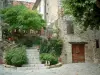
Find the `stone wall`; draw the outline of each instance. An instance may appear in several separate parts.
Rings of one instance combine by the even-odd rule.
[[[55,22],[58,18],[58,0],[46,0],[46,7],[45,12],[46,10],[45,15],[46,17],[47,25],[51,25],[51,23]]]
[[[70,43],[69,44],[70,41],[79,42],[79,41],[82,42],[87,42],[87,44],[85,44],[85,62],[96,63],[100,63],[100,48],[96,48],[96,39],[98,39],[99,40],[99,44],[100,42],[100,31],[98,30],[92,30],[88,29],[87,31],[82,31],[82,27],[80,26],[78,26],[74,24],[73,23],[74,27],[74,33],[70,34],[67,33],[67,29],[69,29],[67,27],[68,23],[67,22],[69,19],[68,15],[67,17],[60,17],[58,23],[60,31],[60,38],[62,38],[64,43],[62,54],[61,56],[62,58],[63,63],[72,63],[72,47]],[[100,43],[99,45],[100,47]]]
[[[76,33],[74,34],[84,39],[89,43],[85,45],[85,50],[86,62],[89,62],[100,63],[100,34],[100,30],[92,30],[88,29],[88,30],[83,32],[82,34],[81,31],[83,30],[79,30],[80,28],[79,27],[75,27],[76,30],[75,31]],[[99,48],[96,48],[96,39],[98,39],[99,41]]]

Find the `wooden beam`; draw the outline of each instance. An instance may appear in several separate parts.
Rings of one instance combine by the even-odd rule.
[[[41,0],[36,0],[36,1],[32,9],[33,10],[35,10],[38,6],[40,4]]]
[[[88,44],[88,42],[68,42],[71,44]]]

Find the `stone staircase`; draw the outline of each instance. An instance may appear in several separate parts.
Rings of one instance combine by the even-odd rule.
[[[44,70],[48,69],[47,68],[44,64],[41,64],[39,57],[39,50],[37,48],[33,47],[34,48],[28,49],[26,51],[28,60],[28,64],[26,64],[21,67],[14,67],[8,68],[4,68],[5,71],[10,72],[8,71],[13,72],[34,72]]]
[[[38,49],[34,48],[32,49],[27,49],[26,51],[28,60],[28,64],[41,64],[39,57],[39,53]]]
[[[32,49],[27,49],[26,51],[28,60],[28,64],[24,65],[22,66],[24,67],[19,67],[16,69],[20,71],[21,70],[33,70],[31,71],[35,70],[46,69],[46,65],[45,67],[43,63],[42,65],[39,58],[39,50],[36,48],[30,48]]]

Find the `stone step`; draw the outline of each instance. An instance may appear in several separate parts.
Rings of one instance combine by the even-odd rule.
[[[30,53],[25,54],[30,57],[34,56],[32,57],[36,56],[39,56],[39,53],[32,53],[34,54]]]
[[[39,56],[31,56],[27,55],[27,58],[33,59],[37,59],[38,58],[39,60]]]
[[[33,60],[31,61],[37,60],[41,60],[38,58],[28,58],[28,60]]]
[[[38,49],[26,49],[26,51],[38,51]]]
[[[41,62],[39,61],[28,61],[28,64],[41,64]]]
[[[28,55],[27,53],[27,57],[33,58],[37,57],[41,57],[38,55]]]
[[[39,55],[39,53],[28,53],[25,55]]]
[[[35,63],[28,63],[31,64],[42,64],[38,62],[39,63],[33,62]],[[29,66],[28,65],[28,67],[29,67]]]
[[[39,56],[41,54],[25,54],[28,56]]]
[[[41,56],[37,55],[27,55],[27,57],[32,58],[39,58]]]
[[[23,65],[23,67],[45,67],[45,65],[43,64],[27,64]]]
[[[29,53],[30,52],[37,52],[38,53],[40,51],[25,51]]]
[[[28,64],[41,64],[39,57],[40,57],[39,54],[39,50],[37,49],[27,49],[26,52],[28,60]]]
[[[40,61],[40,59],[28,59],[28,61]]]
[[[41,63],[40,62],[39,60],[35,61],[30,60],[27,62],[32,63],[39,63],[37,62]]]
[[[28,61],[41,61],[38,59],[28,59]]]
[[[17,69],[18,71],[22,71],[25,70],[23,71],[30,70],[37,70],[42,69],[46,69],[46,67],[18,67]]]
[[[40,60],[28,60],[28,62],[40,62]]]
[[[37,56],[33,55],[34,56],[30,55],[27,55],[27,57],[32,58],[39,58],[41,56],[35,55]]]
[[[41,61],[38,59],[28,59],[28,61]]]
[[[37,51],[25,51],[28,53],[40,53]]]
[[[29,63],[34,64],[40,64],[42,62],[38,61],[29,61]]]
[[[41,62],[30,62],[29,60],[28,64],[41,64]]]
[[[39,56],[32,57],[34,56],[31,57],[27,56],[28,59],[35,59],[33,60],[38,59],[39,59]]]
[[[31,58],[33,57],[29,58],[28,56],[28,60],[40,60],[39,57],[35,57]]]
[[[26,52],[39,52],[39,50],[26,50]]]
[[[39,60],[39,57],[28,57],[26,58],[33,60],[31,59],[35,60]]]
[[[34,52],[28,53],[28,52],[25,54],[30,55],[39,55],[39,53],[32,53]]]
[[[35,54],[35,55],[40,53],[38,52],[25,52],[28,54]]]
[[[26,51],[38,51],[40,50],[34,49],[26,49]]]
[[[27,58],[34,59],[39,59],[39,56],[27,56]]]
[[[29,61],[30,60],[39,60],[39,57],[27,57]]]
[[[36,47],[30,47],[32,48],[28,48],[28,50],[31,49],[39,49]]]

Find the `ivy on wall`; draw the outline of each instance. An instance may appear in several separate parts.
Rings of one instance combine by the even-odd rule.
[[[93,28],[98,29],[99,29],[100,23],[100,13],[99,15],[100,11],[100,7],[99,9],[96,4],[96,0],[62,0],[62,5],[64,9],[64,13],[66,14],[70,14],[74,16],[75,17],[75,21],[80,25],[84,26],[84,29],[87,29],[89,26],[91,29],[95,29]]]

